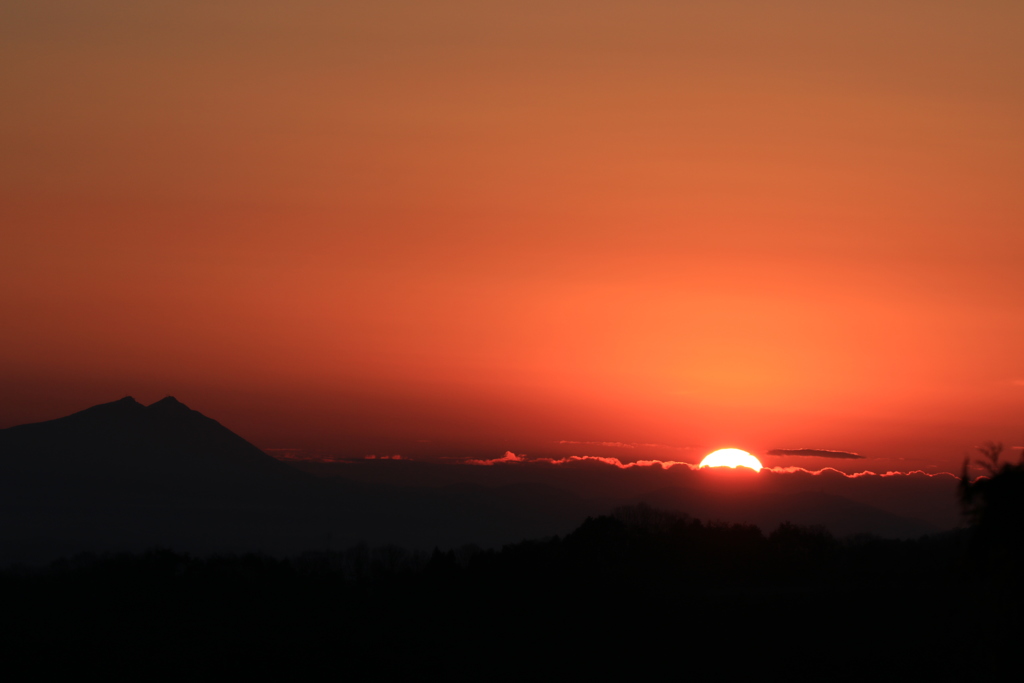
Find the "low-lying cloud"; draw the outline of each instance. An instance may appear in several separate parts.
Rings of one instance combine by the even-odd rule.
[[[687,462],[667,460],[639,460],[631,462],[622,462],[619,458],[592,456],[570,456],[562,458],[536,457],[527,459],[525,455],[517,455],[508,450],[503,457],[489,460],[475,459],[465,460],[463,464],[489,466],[507,463],[543,463],[553,465],[560,465],[585,462],[597,462],[623,469],[629,469],[635,467],[648,467],[659,466],[664,469],[669,469],[673,467],[682,466],[692,469],[697,469],[696,465]]]
[[[581,445],[631,449],[644,448],[680,450],[689,450],[689,447],[673,446],[665,444],[653,443],[633,443],[602,441],[587,441],[561,440],[554,443],[561,445]]]
[[[779,456],[802,456],[834,458],[845,459],[865,459],[865,456],[850,452],[834,450],[801,448],[802,449],[774,449],[767,451],[766,455]]]
[[[496,464],[503,463],[524,462],[523,456],[519,456],[510,451],[508,451],[500,458],[487,460],[483,459],[474,459],[466,460],[465,464],[473,465],[492,466]]]
[[[538,457],[529,457],[525,454],[518,455],[508,450],[502,457],[493,459],[476,459],[462,460],[462,464],[488,466],[514,464],[524,468],[533,465],[572,465],[590,462],[601,463],[622,470],[657,467],[665,471],[676,467],[692,471],[699,471],[699,465],[682,461],[664,460],[639,460],[627,463],[613,457],[585,456],[570,456],[562,458]],[[761,470],[761,474],[802,474],[814,476],[829,476],[852,480],[864,477],[873,478],[910,478],[914,477],[958,479],[957,475],[947,472],[927,472],[920,470],[904,472],[896,471],[876,472],[867,470],[850,474],[827,466],[817,471],[795,466],[766,466]],[[858,454],[839,451],[823,451],[816,449],[790,449],[797,454],[822,457],[866,459]],[[778,449],[769,453],[789,454],[790,450]],[[821,452],[833,454],[828,456],[819,456]]]

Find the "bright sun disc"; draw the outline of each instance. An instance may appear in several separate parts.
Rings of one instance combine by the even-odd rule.
[[[726,448],[714,451],[705,457],[700,463],[699,468],[712,467],[728,467],[732,468],[741,467],[746,467],[759,472],[763,467],[756,457],[747,452],[740,449],[732,448]]]

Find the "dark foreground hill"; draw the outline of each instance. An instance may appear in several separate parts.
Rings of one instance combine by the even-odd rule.
[[[934,526],[838,496],[793,491],[759,492],[734,488],[730,495],[689,485],[669,487],[657,482],[658,471],[629,476],[633,487],[579,487],[564,476],[576,474],[570,469],[544,471],[554,485],[543,479],[524,481],[436,479],[441,467],[405,462],[393,483],[356,477],[365,467],[351,466],[353,476],[315,476],[271,457],[218,423],[169,397],[145,407],[129,397],[51,421],[0,430],[0,563],[38,563],[82,552],[140,552],[156,546],[189,553],[258,552],[284,557],[308,550],[339,550],[363,541],[375,545],[392,544],[413,549],[449,548],[471,543],[486,547],[566,533],[587,516],[596,516],[624,503],[646,502],[707,518],[756,523],[770,529],[785,521],[824,525],[838,535],[862,532],[906,538],[937,530]],[[467,475],[497,468],[447,468]]]
[[[8,667],[29,663],[36,674],[75,675],[85,669],[95,674],[307,678],[486,680],[621,679],[676,678],[726,680],[741,678],[830,679],[988,679],[1017,657],[1015,621],[1023,604],[1015,582],[987,582],[965,562],[966,532],[912,541],[866,539],[839,541],[821,529],[785,525],[767,536],[753,526],[706,523],[640,505],[588,520],[564,537],[521,542],[496,551],[464,548],[457,552],[414,553],[391,547],[308,554],[286,560],[254,555],[202,559],[165,551],[128,556],[80,557],[32,572],[0,572],[0,594],[5,606],[5,631],[0,648]]]

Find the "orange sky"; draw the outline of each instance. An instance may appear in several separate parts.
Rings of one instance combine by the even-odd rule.
[[[369,453],[551,452],[558,440],[658,443],[705,452],[717,447],[842,449],[867,455],[846,469],[952,468],[983,439],[1024,443],[1024,126],[1024,7],[1015,2],[779,2],[240,2],[55,2],[13,0],[0,6],[0,295],[0,426],[48,418],[130,394],[148,403],[170,393],[263,446]]]

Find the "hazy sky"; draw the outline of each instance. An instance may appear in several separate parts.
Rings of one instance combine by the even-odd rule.
[[[686,448],[826,448],[865,454],[848,468],[950,468],[985,438],[1024,443],[1024,40],[1024,5],[1017,2],[447,2],[384,1],[62,2],[0,0],[0,426],[49,418],[130,393],[146,403],[170,393],[266,448],[300,447],[362,453],[543,452],[559,440],[657,443]]]

